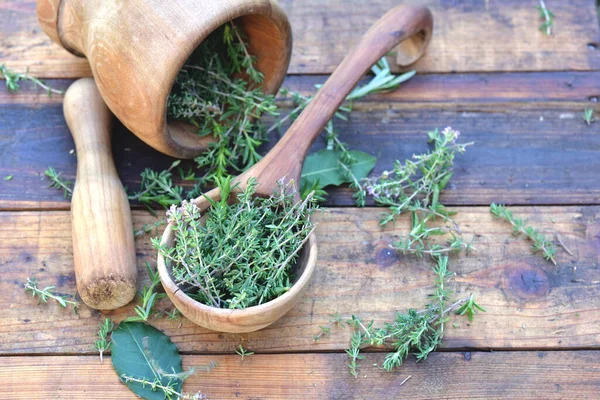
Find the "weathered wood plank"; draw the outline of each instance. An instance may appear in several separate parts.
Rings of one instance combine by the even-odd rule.
[[[443,200],[451,204],[488,204],[493,201],[515,204],[597,204],[600,199],[600,181],[596,178],[600,167],[600,123],[586,126],[581,116],[584,107],[592,106],[599,113],[598,104],[587,101],[600,93],[598,73],[471,75],[453,77],[419,76],[395,93],[371,98],[354,104],[350,120],[335,122],[342,139],[351,147],[377,156],[376,174],[391,168],[395,161],[427,150],[426,132],[436,127],[452,126],[461,131],[463,140],[476,142],[465,155],[457,158],[457,169],[451,185],[445,192]],[[28,87],[15,98],[0,90],[0,146],[0,178],[13,174],[11,181],[0,180],[0,209],[68,208],[69,204],[57,190],[47,188],[47,181],[41,181],[40,175],[49,165],[64,173],[65,178],[75,178],[76,156],[70,153],[74,146],[63,116],[60,97],[50,99]],[[139,174],[145,168],[166,169],[173,160],[151,149],[122,127],[117,127],[114,134],[114,153],[118,171],[125,185],[132,189],[139,187]],[[353,205],[349,190],[343,188],[331,190],[328,205]],[[309,93],[319,78],[294,78],[288,80],[287,87]],[[274,144],[279,135],[275,134],[264,151]],[[323,147],[323,141],[318,140],[314,149]],[[66,81],[60,81],[58,86],[66,87]]]
[[[184,391],[200,391],[210,399],[393,399],[401,398],[424,399],[596,399],[600,390],[600,364],[598,351],[569,352],[436,353],[422,363],[407,362],[397,371],[387,373],[372,365],[382,361],[382,355],[370,354],[363,360],[360,379],[353,379],[345,367],[348,358],[343,354],[310,354],[254,355],[241,361],[239,356],[183,356],[184,366],[207,365],[212,359],[220,365],[209,373],[196,373],[185,382]],[[62,357],[6,357],[2,358],[0,397],[15,399],[43,399],[52,398],[87,399],[91,398],[114,399],[136,398],[118,379],[108,358],[103,365],[93,356],[66,356]],[[409,375],[409,380],[402,384]]]
[[[513,107],[517,104],[521,107],[531,104],[535,107],[554,105],[586,104],[590,102],[589,106],[594,106],[600,97],[600,71],[573,72],[524,72],[502,73],[419,74],[403,84],[399,90],[383,95],[371,95],[360,102],[399,102],[411,104],[415,103],[424,108],[425,103],[439,107],[448,107],[454,103],[457,107],[483,107],[489,103],[496,104],[505,104]],[[62,96],[55,95],[50,98],[44,91],[25,81],[17,93],[8,92],[4,87],[0,87],[0,104],[62,104]],[[306,95],[312,95],[316,92],[315,84],[323,84],[328,75],[288,75],[281,86]],[[70,79],[51,79],[46,82],[55,89],[65,90],[74,81]]]
[[[474,348],[485,349],[547,349],[592,348],[600,345],[600,206],[576,207],[513,207],[516,213],[547,232],[557,232],[575,256],[558,251],[558,267],[531,253],[528,241],[511,236],[509,225],[492,219],[487,207],[459,207],[457,218],[467,240],[476,235],[476,252],[468,256],[453,257],[449,266],[456,272],[456,288],[458,297],[474,292],[487,313],[478,316],[471,324],[462,318],[452,317],[444,339],[444,347],[450,349]],[[382,230],[378,224],[380,209],[333,208],[327,213],[318,215],[319,258],[316,272],[305,298],[281,320],[264,330],[246,335],[221,334],[205,330],[185,320],[179,329],[178,322],[156,317],[152,323],[165,330],[183,352],[231,352],[243,339],[250,349],[261,352],[340,351],[348,346],[350,330],[334,327],[332,335],[314,343],[313,337],[334,312],[347,316],[354,313],[363,318],[374,318],[378,323],[393,318],[394,311],[423,306],[432,287],[431,260],[394,254],[387,246],[408,230],[408,219]],[[55,285],[61,293],[75,293],[69,212],[0,212],[0,309],[0,354],[65,353],[90,353],[102,313],[82,307],[78,316],[53,304],[39,305],[24,292],[22,286],[27,277],[36,277],[41,285]],[[147,279],[142,266],[146,260],[154,264],[155,254],[147,237],[136,241],[140,278]],[[133,313],[131,305],[123,309],[103,314],[119,321]],[[133,216],[136,226],[154,221],[146,212],[136,211]]]
[[[541,21],[533,3],[516,0],[461,1],[445,0],[427,0],[418,2],[430,5],[434,13],[435,23],[434,36],[427,54],[416,66],[419,71],[428,72],[546,71],[569,70],[596,70],[600,65],[600,52],[595,50],[599,35],[594,0],[551,1],[548,5],[557,17],[553,37],[547,37],[537,29]],[[290,74],[329,73],[339,64],[344,56],[370,26],[389,9],[397,4],[396,0],[357,1],[282,0],[282,5],[290,17],[294,38],[294,46]],[[0,63],[7,63],[10,67],[23,70],[29,66],[32,73],[41,77],[74,78],[89,75],[89,67],[84,59],[75,57],[51,42],[39,28],[35,14],[35,0],[6,0],[0,6],[0,23],[3,33],[0,37]]]

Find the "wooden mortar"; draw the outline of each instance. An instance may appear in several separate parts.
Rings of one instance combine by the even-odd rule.
[[[225,23],[235,20],[247,36],[249,51],[257,58],[257,69],[264,74],[263,91],[268,94],[274,94],[281,84],[288,68],[292,43],[290,26],[286,15],[275,0],[150,0],[142,1],[120,0],[37,0],[37,14],[41,27],[50,38],[73,54],[87,58],[100,93],[113,114],[130,130],[149,145],[164,153],[177,158],[191,158],[202,152],[213,139],[196,135],[197,128],[183,122],[167,120],[166,106],[175,78],[190,55],[209,34]]]

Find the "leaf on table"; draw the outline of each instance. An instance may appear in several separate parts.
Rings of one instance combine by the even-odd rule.
[[[331,185],[338,186],[344,183],[350,183],[351,180],[340,167],[339,162],[343,152],[335,150],[321,150],[308,156],[304,163],[301,178],[301,188],[313,185],[318,181],[319,187],[323,188]],[[352,150],[348,152],[357,161],[349,166],[353,175],[359,180],[367,177],[373,168],[376,162],[376,158],[366,153],[360,151]]]
[[[181,394],[182,380],[163,376],[163,373],[173,374],[182,373],[182,360],[177,349],[168,336],[150,325],[137,322],[122,322],[112,334],[112,360],[113,366],[120,378],[129,388],[133,392],[140,397],[151,400],[162,400],[166,397],[161,389],[152,390],[150,386],[134,382],[125,382],[124,375],[138,379],[144,379],[150,382],[160,381],[163,386],[171,386]]]

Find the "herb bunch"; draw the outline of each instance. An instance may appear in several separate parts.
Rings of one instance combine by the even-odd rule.
[[[532,248],[533,252],[541,252],[544,258],[556,265],[555,255],[556,251],[552,243],[537,229],[530,226],[521,218],[514,216],[512,212],[503,205],[498,205],[493,202],[490,206],[490,212],[497,218],[503,219],[511,224],[513,228],[513,234],[516,235],[522,234],[533,242]]]
[[[175,236],[175,245],[171,247],[163,246],[154,238],[153,243],[169,263],[174,280],[191,297],[207,305],[219,308],[244,308],[265,303],[281,295],[291,288],[293,276],[293,267],[303,246],[314,228],[309,218],[317,208],[311,196],[303,201],[295,202],[293,182],[279,182],[272,195],[266,198],[254,197],[257,184],[255,179],[248,180],[247,189],[236,194],[237,202],[230,204],[230,197],[239,188],[231,186],[232,177],[219,180],[222,200],[216,202],[207,198],[211,205],[202,215],[195,203],[184,201],[180,207],[172,206],[167,213],[167,220],[172,223]]]
[[[362,180],[367,194],[372,196],[377,204],[387,206],[389,210],[380,221],[381,225],[387,225],[405,212],[410,212],[412,221],[409,235],[395,243],[394,247],[403,253],[410,253],[419,256],[426,254],[437,256],[472,249],[472,244],[463,240],[460,229],[452,217],[455,213],[447,209],[439,200],[440,193],[447,185],[451,177],[454,160],[457,153],[462,154],[471,143],[456,143],[460,133],[447,126],[441,133],[437,129],[428,133],[429,142],[434,144],[434,149],[426,153],[413,156],[412,160],[406,160],[402,163],[397,161],[392,172],[385,171],[381,176]],[[450,239],[446,245],[432,242],[430,237],[450,234]],[[449,226],[431,226],[435,221],[441,221]]]
[[[260,87],[264,77],[255,67],[256,59],[250,55],[241,29],[230,22],[209,35],[192,54],[178,75],[168,100],[167,113],[171,119],[183,120],[197,127],[199,136],[214,135],[216,141],[210,145],[207,151],[195,159],[199,167],[208,169],[207,174],[200,179],[202,184],[216,182],[216,179],[222,179],[232,171],[243,171],[261,158],[256,149],[267,140],[267,134],[259,119],[263,114],[277,115],[277,109],[274,96],[265,94]]]
[[[457,314],[462,315],[467,315],[471,321],[477,310],[486,311],[476,303],[472,294],[468,297],[449,303],[453,292],[447,285],[453,275],[448,269],[448,257],[438,257],[433,268],[435,291],[430,295],[431,301],[420,311],[410,309],[405,313],[397,313],[394,321],[386,323],[383,328],[375,328],[373,319],[367,324],[354,315],[346,323],[354,328],[350,345],[346,352],[349,358],[349,368],[352,375],[358,376],[359,361],[365,356],[361,355],[361,348],[368,346],[383,346],[387,344],[391,345],[394,350],[387,354],[381,368],[388,371],[402,365],[403,361],[412,353],[418,361],[426,359],[431,352],[435,351],[443,339],[445,326],[449,314],[458,307]]]

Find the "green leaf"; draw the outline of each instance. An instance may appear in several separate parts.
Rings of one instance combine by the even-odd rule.
[[[179,379],[162,376],[161,371],[157,371],[156,367],[160,368],[163,373],[176,374],[182,372],[182,361],[177,349],[168,336],[150,325],[136,322],[122,322],[112,334],[112,360],[113,366],[120,378],[135,394],[144,399],[155,400],[162,400],[166,397],[161,389],[152,390],[147,384],[144,388],[141,383],[133,382],[125,383],[123,375],[152,382],[160,380],[162,385],[167,386],[171,385],[177,392],[181,392],[183,382]]]
[[[342,184],[351,182],[339,167],[339,162],[343,152],[335,150],[321,150],[308,156],[304,163],[301,178],[301,187],[302,187],[318,180],[322,188],[331,185],[337,186]],[[355,177],[360,180],[368,176],[375,164],[376,158],[366,153],[359,151],[354,150],[347,152],[357,161],[349,167]]]

